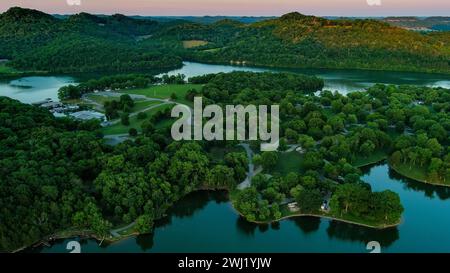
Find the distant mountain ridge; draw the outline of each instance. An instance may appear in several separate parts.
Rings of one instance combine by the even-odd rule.
[[[136,38],[153,33],[160,26],[158,22],[149,20],[139,20],[120,15],[109,16],[104,18],[86,13],[73,15],[63,20],[39,11],[14,7],[0,15],[0,58],[12,59],[10,65],[22,70],[33,70],[57,72],[125,71],[148,69],[164,69],[181,67],[181,58],[165,53],[164,55],[152,48],[142,48],[136,42]]]
[[[229,17],[208,17],[211,23],[198,23],[180,19],[170,20],[165,22],[125,16],[120,14],[109,16],[100,16],[84,13],[64,17],[52,16],[39,11],[19,8],[15,7],[0,15],[0,58],[11,59],[10,65],[18,69],[41,70],[56,72],[121,71],[148,69],[167,69],[181,66],[182,59],[195,61],[281,67],[342,68],[433,72],[450,73],[450,32],[422,33],[406,30],[378,20],[368,19],[340,19],[334,20],[292,12],[277,18],[271,18],[250,23],[234,20]]]
[[[250,24],[229,24],[225,25],[215,24],[206,25],[192,23],[178,24],[157,33],[162,41],[174,40],[172,44],[176,49],[176,41],[189,40],[199,40],[208,41],[207,45],[189,49],[183,53],[185,58],[205,62],[233,63],[262,66],[289,67],[342,68],[373,69],[407,71],[421,71],[450,73],[450,45],[449,41],[450,33],[420,33],[403,29],[378,20],[345,19],[333,20],[293,12],[274,19],[266,20]],[[182,51],[179,43],[177,50]]]

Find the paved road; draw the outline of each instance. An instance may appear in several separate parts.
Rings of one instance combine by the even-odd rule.
[[[162,103],[150,106],[146,108],[140,110],[132,113],[128,116],[131,117],[135,116],[142,112],[145,112],[158,107],[163,106],[161,105],[172,104],[169,102],[164,102]],[[113,125],[121,122],[121,119],[115,119],[117,120],[109,121],[110,125]]]
[[[246,151],[249,164],[248,167],[247,178],[236,187],[241,190],[246,188],[250,187],[252,178],[253,178],[254,174],[254,165],[252,161],[253,156],[253,152],[250,147],[249,144],[245,143],[238,144],[240,145],[238,146],[242,146],[245,150]]]
[[[118,234],[122,231],[126,230],[132,227],[136,224],[136,222],[132,222],[132,223],[124,227],[112,230],[110,232],[113,237],[118,237],[122,235]]]

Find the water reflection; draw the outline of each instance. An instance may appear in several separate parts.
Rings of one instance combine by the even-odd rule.
[[[404,185],[406,189],[421,192],[423,192],[425,196],[431,199],[435,198],[437,196],[441,200],[446,200],[450,198],[450,187],[432,185],[412,180],[404,177],[399,174],[395,171],[389,167],[388,175],[389,173],[389,178],[401,181]]]
[[[291,222],[292,220],[296,226],[300,228],[301,231],[305,234],[311,233],[316,231],[319,229],[321,222],[321,218],[315,217],[294,217],[296,218],[291,218]]]
[[[143,252],[145,252],[153,248],[154,242],[154,234],[152,233],[153,234],[148,234],[137,236],[135,239],[136,243],[140,248]]]
[[[258,227],[258,225],[254,223],[249,222],[244,218],[241,216],[239,216],[236,221],[236,226],[238,231],[242,234],[252,237],[255,233],[255,231]]]
[[[253,252],[262,250],[272,252],[366,252],[365,245],[370,241],[379,241],[383,248],[383,252],[449,252],[450,237],[448,232],[450,221],[445,212],[450,210],[450,204],[448,200],[448,189],[416,182],[400,177],[389,169],[388,165],[383,163],[366,168],[362,179],[370,184],[376,192],[388,189],[398,193],[405,209],[402,224],[397,227],[380,230],[312,217],[298,217],[267,225],[260,225],[248,222],[237,214],[231,206],[226,192],[208,192],[204,191],[193,193],[176,203],[165,218],[157,223],[154,234],[129,238],[108,246],[104,242],[100,248],[95,240],[83,240],[83,252],[216,252]],[[67,253],[66,245],[69,240],[56,241],[50,248],[41,248],[32,250],[38,252],[58,252]]]
[[[421,182],[416,181],[405,177],[399,174],[394,170],[388,166],[387,162],[384,161],[379,163],[363,167],[360,169],[363,171],[363,175],[367,177],[371,177],[375,178],[380,177],[382,173],[387,173],[389,180],[402,183],[404,189],[410,191],[419,192],[423,192],[424,196],[430,199],[433,199],[437,196],[441,200],[446,200],[450,198],[450,187],[440,186],[428,184]]]
[[[399,232],[397,227],[386,229],[381,230],[354,225],[336,221],[330,221],[329,225],[326,231],[330,238],[335,238],[343,240],[357,241],[361,242],[365,244],[370,241],[378,241],[382,247],[387,247],[391,245],[399,239]]]

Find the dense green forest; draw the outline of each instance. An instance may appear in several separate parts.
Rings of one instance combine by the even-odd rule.
[[[357,168],[389,157],[389,162],[399,173],[420,181],[438,184],[450,185],[450,157],[449,143],[450,121],[450,90],[441,88],[375,85],[366,92],[355,92],[345,95],[324,90],[318,96],[311,94],[315,89],[308,90],[308,86],[320,87],[320,80],[306,77],[300,82],[281,80],[289,75],[266,73],[233,72],[192,78],[196,82],[206,82],[201,92],[197,94],[203,96],[205,101],[220,103],[259,104],[280,104],[281,131],[280,152],[264,152],[256,155],[253,159],[255,164],[263,168],[263,173],[254,177],[251,187],[236,194],[232,200],[239,211],[248,219],[254,221],[266,221],[280,218],[283,214],[280,208],[287,200],[297,200],[303,213],[320,213],[319,209],[321,202],[329,196],[332,216],[374,224],[380,223],[391,224],[397,222],[402,210],[397,194],[389,191],[379,193],[370,191],[370,186],[360,180],[361,171]],[[281,173],[278,162],[284,159],[284,165],[290,164],[282,151],[291,145],[298,145],[303,149],[295,158],[293,172]],[[259,151],[258,143],[252,143],[253,150]],[[416,170],[416,176],[410,176],[411,169]]]
[[[287,67],[344,68],[437,72],[450,73],[450,53],[449,32],[429,33],[422,33],[410,31],[375,20],[332,20],[311,16],[305,16],[298,13],[290,13],[278,18],[249,23],[244,23],[227,19],[208,24],[195,23],[182,20],[160,22],[147,19],[136,19],[122,15],[104,16],[96,16],[85,13],[59,18],[38,11],[19,8],[13,8],[0,15],[0,58],[11,59],[10,66],[20,70],[62,72],[123,71],[159,69],[168,69],[181,66],[181,59],[206,62]]]
[[[177,52],[186,59],[207,62],[214,62],[281,67],[349,68],[386,70],[444,72],[449,74],[450,68],[450,45],[448,41],[450,33],[446,32],[434,33],[421,33],[410,31],[375,20],[332,20],[311,16],[307,16],[297,13],[289,13],[279,18],[248,24],[225,20],[207,25],[188,23],[176,25],[157,32],[153,38],[143,42],[157,46],[161,44],[161,48],[171,48],[170,51]],[[208,42],[208,44],[192,48],[183,48],[181,40],[199,40]]]
[[[77,72],[149,70],[154,69],[169,69],[181,66],[181,58],[167,52],[163,54],[154,48],[139,46],[138,39],[152,33],[161,26],[158,23],[150,20],[138,20],[119,15],[115,15],[105,18],[83,13],[71,16],[67,19],[62,20],[38,11],[19,8],[12,8],[0,15],[0,58],[12,59],[10,65],[18,69],[28,71]]]
[[[137,219],[139,232],[151,232],[154,219],[159,219],[173,203],[188,193],[198,188],[205,187],[210,188],[228,186],[241,179],[247,163],[245,156],[238,153],[232,153],[226,156],[228,161],[221,163],[212,163],[200,143],[171,143],[166,131],[148,130],[134,141],[129,141],[114,147],[106,146],[97,131],[100,125],[96,122],[79,123],[67,118],[56,119],[46,110],[34,106],[26,105],[5,97],[0,97],[0,167],[2,178],[0,182],[0,219],[0,250],[11,250],[34,243],[43,237],[65,229],[88,230],[101,237],[108,237],[110,228],[114,225],[131,222]]]

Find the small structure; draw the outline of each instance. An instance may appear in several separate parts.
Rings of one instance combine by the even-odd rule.
[[[59,108],[63,106],[63,104],[59,102],[56,102],[51,101],[44,103],[39,106],[45,108],[47,109],[50,109]]]
[[[111,125],[111,122],[104,120],[106,121],[101,122],[101,124],[99,124],[103,127],[106,127]]]
[[[70,116],[76,119],[81,120],[87,121],[88,120],[97,119],[103,122],[104,121],[106,120],[106,116],[103,114],[98,112],[92,111],[78,111],[80,112],[75,112],[70,114]]]
[[[54,117],[61,118],[62,117],[66,117],[66,114],[58,112],[54,112],[52,113]]]
[[[329,212],[330,208],[329,207],[328,201],[326,200],[324,200],[321,206],[321,210],[325,212]]]
[[[287,205],[289,210],[292,212],[298,212],[300,210],[298,206],[298,203],[297,202],[294,202],[290,203]]]

